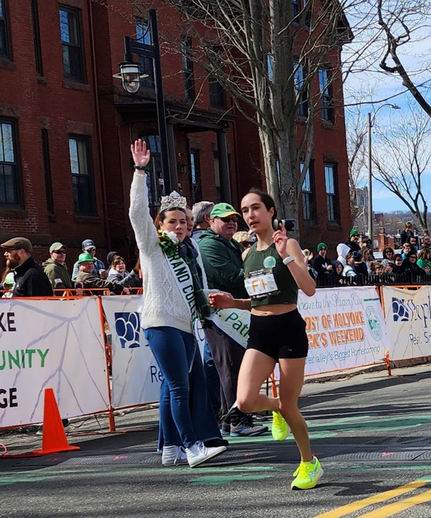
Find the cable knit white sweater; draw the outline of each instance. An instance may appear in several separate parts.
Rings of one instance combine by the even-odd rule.
[[[145,329],[153,327],[168,326],[176,328],[186,332],[192,333],[191,312],[178,286],[174,275],[160,246],[157,231],[150,214],[148,203],[148,193],[146,175],[135,172],[131,186],[129,215],[135,235],[140,254],[140,259],[143,276],[144,300],[141,315],[141,326]],[[204,276],[204,287],[207,287],[203,264],[199,253],[198,261]],[[195,248],[200,251],[195,243]]]

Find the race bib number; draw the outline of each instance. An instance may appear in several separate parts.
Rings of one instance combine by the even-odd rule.
[[[273,273],[269,270],[260,270],[255,272],[251,272],[245,279],[245,287],[249,295],[252,299],[256,299],[263,298],[271,294],[274,294],[279,292]]]

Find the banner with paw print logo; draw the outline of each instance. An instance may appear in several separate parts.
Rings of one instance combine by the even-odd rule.
[[[102,297],[102,302],[107,322],[109,326],[112,338],[112,405],[116,408],[159,401],[160,385],[163,378],[146,340],[140,322],[140,316],[143,297],[139,296],[112,296]]]

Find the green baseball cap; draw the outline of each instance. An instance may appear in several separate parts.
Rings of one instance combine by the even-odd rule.
[[[321,250],[326,249],[328,248],[326,243],[322,242],[317,245],[317,251],[319,252]]]
[[[217,203],[213,208],[210,214],[211,219],[212,218],[223,218],[227,217],[231,215],[235,215],[240,216],[240,214],[235,210],[233,206],[227,203]]]
[[[92,254],[88,252],[84,252],[80,254],[78,258],[78,264],[88,263],[89,262],[94,263],[94,258]]]
[[[353,227],[350,232],[350,237],[357,236],[359,236],[359,232],[357,228],[355,227]]]

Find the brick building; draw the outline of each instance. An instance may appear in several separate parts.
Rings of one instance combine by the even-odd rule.
[[[101,259],[109,248],[133,256],[134,242],[127,215],[132,168],[129,149],[130,141],[139,136],[146,137],[153,153],[151,188],[155,207],[162,187],[156,111],[150,64],[143,57],[142,68],[149,72],[138,95],[129,95],[122,90],[120,82],[112,77],[123,59],[125,34],[151,44],[146,19],[135,16],[128,1],[82,0],[0,0],[0,237],[1,241],[16,235],[27,235],[36,246],[36,254],[47,256],[47,245],[59,239],[69,246],[71,255],[78,253],[82,239],[92,238],[98,246]],[[189,58],[194,43],[188,38],[182,38],[179,19],[173,10],[160,3],[158,14],[161,39],[177,41],[181,52],[172,52],[161,47],[171,181],[187,195],[191,203],[200,199],[229,200],[238,205],[241,195],[253,185],[263,186],[257,129],[231,107],[229,98],[216,82],[207,80],[205,72]],[[304,246],[312,246],[323,239],[333,244],[345,239],[350,223],[350,215],[344,116],[342,108],[322,108],[322,117],[316,120],[313,165],[304,185],[301,227]],[[342,85],[336,78],[327,91],[336,106],[342,106]],[[323,68],[316,79],[316,88],[323,87],[328,78]],[[339,53],[329,66],[339,67]]]

